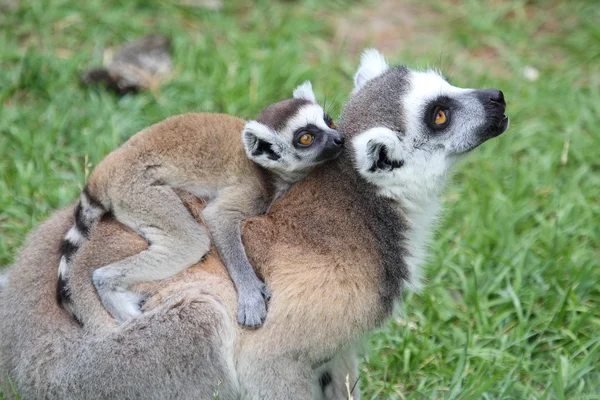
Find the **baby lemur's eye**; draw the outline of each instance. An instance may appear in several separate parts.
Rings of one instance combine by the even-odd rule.
[[[314,138],[312,134],[308,133],[304,133],[299,137],[298,142],[300,144],[306,146],[310,145],[313,142]]]
[[[334,129],[335,127],[334,121],[333,120],[328,114],[324,114],[324,121],[329,128]]]

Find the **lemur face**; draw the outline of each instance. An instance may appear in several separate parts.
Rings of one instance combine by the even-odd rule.
[[[242,135],[246,152],[249,158],[260,165],[277,173],[285,180],[292,182],[307,174],[310,170],[320,163],[336,158],[341,153],[344,142],[344,136],[337,131],[331,118],[316,101],[310,82],[305,82],[294,91],[294,97],[271,105],[264,109],[255,121],[247,122]]]
[[[492,89],[479,90],[458,88],[451,85],[442,77],[433,71],[423,72],[408,71],[407,77],[411,87],[403,101],[403,106],[406,111],[406,131],[403,139],[412,140],[416,149],[421,148],[429,152],[440,151],[452,156],[464,154],[472,150],[487,140],[503,133],[508,128],[508,117],[504,114],[506,106],[503,94],[500,90]]]
[[[434,177],[443,177],[447,169],[456,159],[474,149],[487,140],[503,133],[508,128],[508,117],[504,114],[506,106],[502,92],[494,89],[464,89],[452,86],[440,75],[434,71],[421,72],[413,71],[405,67],[388,67],[381,54],[374,50],[368,50],[363,56],[361,65],[355,77],[355,89],[344,110],[342,118],[343,128],[352,136],[357,168],[365,178],[382,185],[387,185],[408,179],[418,180],[427,175],[431,184],[440,186]]]

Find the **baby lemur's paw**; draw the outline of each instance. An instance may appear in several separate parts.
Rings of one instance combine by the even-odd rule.
[[[127,291],[112,291],[104,294],[101,301],[107,310],[119,323],[123,323],[141,315],[141,308],[146,299],[145,295],[139,293]]]
[[[238,322],[240,325],[252,328],[257,328],[261,326],[265,319],[267,314],[267,309],[266,300],[270,299],[271,294],[265,284],[261,282],[260,285],[255,286],[250,290],[241,291],[238,296]]]
[[[92,279],[102,303],[105,308],[119,323],[123,323],[136,317],[142,314],[141,309],[147,297],[141,293],[129,291],[114,284],[115,271],[105,268],[99,268],[94,271],[92,275]]]
[[[271,293],[266,284],[265,284],[261,282],[260,289],[264,299],[268,302],[271,298]]]

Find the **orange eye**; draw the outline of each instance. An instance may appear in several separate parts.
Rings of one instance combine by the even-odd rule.
[[[335,127],[334,121],[333,120],[329,120],[328,123],[329,128],[334,129]]]
[[[314,138],[313,135],[307,133],[300,136],[300,138],[298,140],[299,143],[303,145],[310,145],[313,141]]]
[[[434,123],[437,125],[442,125],[447,122],[447,117],[446,112],[442,110],[438,110],[435,116]]]

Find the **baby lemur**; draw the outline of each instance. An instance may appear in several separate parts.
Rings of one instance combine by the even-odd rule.
[[[274,201],[288,190],[290,186],[305,177],[316,165],[339,156],[345,138],[334,129],[333,121],[317,103],[309,81],[294,89],[293,98],[267,106],[254,121],[248,122],[222,114],[186,114],[172,117],[145,129],[135,135],[122,146],[108,155],[95,169],[81,195],[75,211],[75,223],[64,238],[58,278],[58,302],[71,313],[70,295],[67,282],[75,253],[88,236],[93,224],[108,212],[125,225],[139,234],[150,244],[146,251],[94,271],[93,281],[104,306],[118,321],[123,322],[139,314],[142,295],[127,290],[130,285],[138,282],[165,279],[198,262],[210,250],[210,237],[227,268],[238,292],[238,323],[252,328],[261,325],[266,316],[266,300],[270,295],[265,285],[257,276],[247,257],[241,238],[240,224],[244,219],[267,212]],[[174,189],[182,189],[209,201],[202,214],[206,228],[196,222],[183,205]]]

